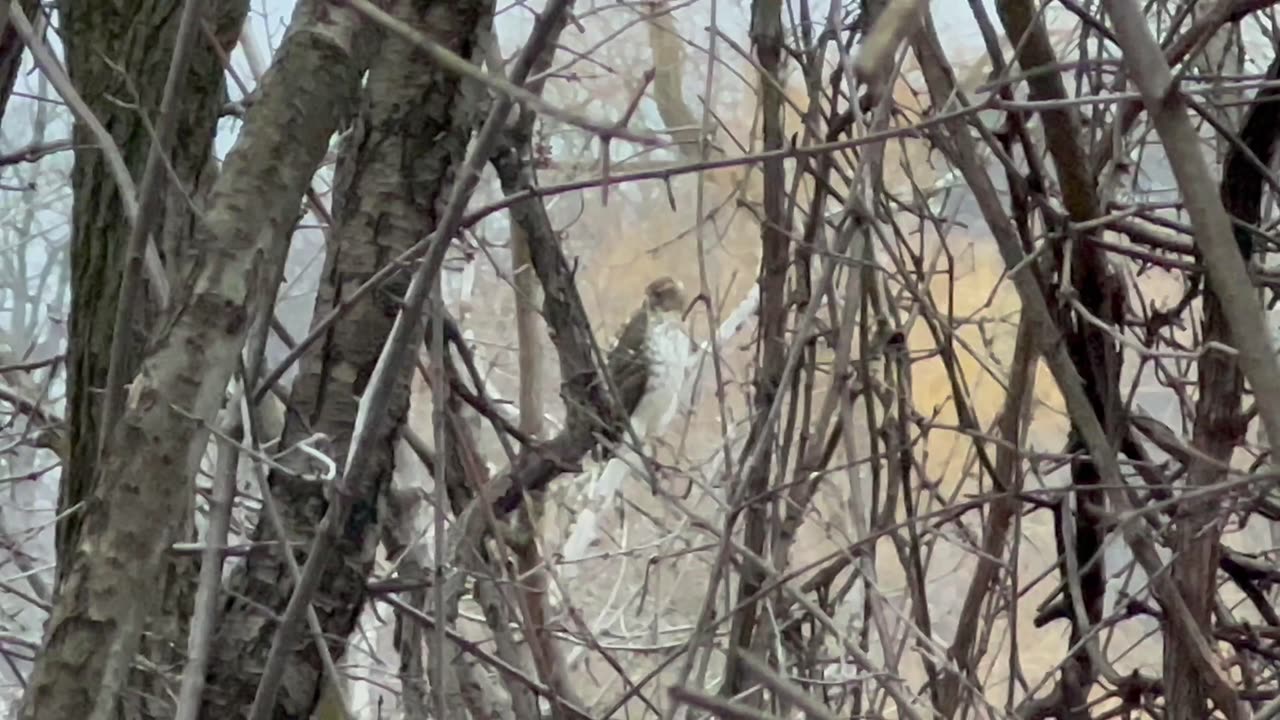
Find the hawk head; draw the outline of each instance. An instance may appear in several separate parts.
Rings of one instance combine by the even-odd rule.
[[[646,288],[646,306],[652,311],[662,313],[680,313],[685,309],[687,302],[683,289],[679,283],[669,276],[665,276],[651,282]]]

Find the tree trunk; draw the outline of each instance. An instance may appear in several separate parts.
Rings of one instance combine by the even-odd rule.
[[[93,495],[98,475],[99,416],[131,227],[121,207],[117,185],[88,129],[79,123],[74,130],[73,209],[71,242],[72,298],[68,344],[70,456],[62,476],[58,507],[61,519],[56,534],[58,583],[62,583],[76,547],[83,510],[74,510]],[[124,3],[62,3],[63,30],[69,75],[94,113],[112,135],[133,178],[141,178],[149,151],[182,15],[170,5],[134,0]],[[190,52],[186,75],[174,104],[176,141],[167,154],[172,172],[158,182],[161,212],[152,228],[176,280],[187,267],[197,220],[187,198],[201,204],[211,183],[211,153],[218,116],[225,99],[225,75],[219,53],[229,53],[234,46],[248,9],[248,0],[219,0],[205,9],[205,18],[221,45],[220,52],[199,34]],[[180,664],[194,576],[194,557],[182,557],[166,564],[152,594],[161,599],[161,611],[150,621],[142,648],[149,668],[167,668]],[[172,715],[170,679],[165,673],[134,668],[130,677],[126,716],[163,717]],[[126,357],[125,377],[133,377],[141,362],[146,338],[156,319],[146,297],[140,297]],[[177,536],[186,538],[192,531],[190,505],[175,517]]]
[[[378,270],[429,233],[476,124],[478,89],[435,65],[409,41],[389,34],[370,68],[362,108],[335,182],[335,228],[331,235],[314,317],[317,323]],[[287,447],[319,431],[330,439],[324,451],[342,468],[353,432],[359,404],[395,320],[406,281],[404,277],[352,304],[327,335],[303,356],[281,447]],[[331,555],[313,602],[334,657],[340,657],[365,603],[365,583],[371,570],[385,512],[381,504],[392,474],[395,444],[408,409],[410,369],[406,367],[389,407],[375,409],[388,415],[375,458],[346,481],[354,496],[349,520]],[[253,702],[258,676],[275,637],[276,624],[260,608],[284,609],[295,586],[282,556],[273,552],[251,555],[233,575],[214,655],[204,707],[205,717],[238,717]],[[388,11],[459,55],[479,63],[490,28],[494,3],[490,0],[426,3],[397,0]],[[300,566],[327,506],[325,485],[304,476],[273,472],[270,483],[291,540],[302,545],[295,553]],[[277,701],[274,717],[308,718],[323,686],[320,655],[309,637],[296,647]],[[255,542],[275,539],[265,518],[252,532]],[[304,455],[287,456],[307,473]]]
[[[73,200],[71,259],[73,274],[67,368],[69,392],[70,461],[64,470],[58,508],[63,517],[57,532],[59,578],[64,574],[69,554],[75,549],[82,513],[66,511],[92,495],[97,467],[98,419],[130,229],[115,182],[89,129],[77,122],[73,139],[77,151],[72,176]],[[140,179],[150,149],[157,116],[181,15],[171,5],[139,0],[117,3],[83,3],[69,0],[61,4],[68,73],[93,113],[112,135],[132,176]],[[225,99],[224,70],[218,55],[202,35],[193,46],[183,92],[174,105],[178,116],[174,143],[168,158],[182,188],[173,187],[173,177],[166,173],[160,192],[181,197],[199,187],[208,168],[218,114]],[[225,51],[233,47],[249,6],[247,0],[218,0],[206,13]],[[153,227],[163,249],[176,250],[189,244],[196,220],[184,201],[173,213],[162,213]],[[132,377],[139,367],[148,330],[155,320],[152,308],[135,315],[124,377]]]
[[[77,541],[65,544],[62,589],[47,626],[45,647],[35,663],[22,714],[24,720],[106,720],[115,712],[145,626],[164,595],[155,591],[167,569],[168,548],[190,522],[193,478],[246,337],[249,298],[275,230],[296,220],[298,203],[355,91],[358,73],[351,59],[361,24],[354,11],[306,0],[296,9],[292,28],[247,115],[238,141],[215,182],[202,226],[201,261],[192,273],[189,298],[149,340],[149,350],[133,380],[128,407],[112,432],[90,487],[72,488],[87,494]],[[120,215],[117,200],[82,210],[76,215],[112,225]],[[126,38],[106,35],[95,45],[81,47],[84,62]],[[72,3],[85,22],[106,11],[106,3]],[[145,35],[154,28],[131,15],[129,31]],[[74,376],[82,392],[90,378]],[[86,96],[102,95],[89,87]]]

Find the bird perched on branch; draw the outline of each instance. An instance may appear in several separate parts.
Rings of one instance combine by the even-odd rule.
[[[642,444],[666,430],[678,411],[688,371],[696,355],[695,347],[684,329],[683,313],[688,304],[683,289],[673,278],[663,276],[647,285],[643,304],[632,316],[621,332],[609,362],[611,376],[636,437]],[[624,434],[613,456],[592,484],[588,507],[581,514],[562,550],[565,560],[579,560],[596,537],[599,513],[608,505],[633,467],[641,467],[642,460],[629,445],[630,435]]]
[[[646,287],[645,298],[641,306],[631,317],[620,334],[616,346],[632,358],[616,352],[610,359],[610,371],[637,436],[644,439],[654,427],[669,423],[674,413],[686,366],[694,353],[694,347],[684,330],[682,314],[688,304],[683,290],[675,280],[665,276],[652,282]]]

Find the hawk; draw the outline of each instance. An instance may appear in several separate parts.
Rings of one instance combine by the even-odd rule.
[[[697,356],[695,347],[684,328],[683,313],[688,304],[683,288],[671,277],[662,277],[647,285],[643,303],[624,327],[615,347],[631,349],[624,354],[614,353],[610,359],[610,371],[636,436],[642,444],[665,431],[679,409],[688,371]],[[633,467],[639,467],[641,460],[635,451],[626,445],[631,436],[624,435],[618,449],[591,486],[588,506],[581,514],[562,550],[565,561],[580,560],[596,537],[599,514],[608,506]]]
[[[628,354],[639,354],[641,362],[610,362],[610,368],[637,437],[642,440],[662,430],[671,420],[676,412],[686,370],[694,353],[694,347],[684,329],[682,315],[688,303],[680,285],[670,277],[662,277],[650,283],[646,288],[644,302],[624,327],[617,344],[618,348],[632,348]]]

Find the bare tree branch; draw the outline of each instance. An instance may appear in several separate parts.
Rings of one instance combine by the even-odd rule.
[[[1239,355],[1239,362],[1252,387],[1269,438],[1280,438],[1280,365],[1276,359],[1270,332],[1265,323],[1236,242],[1230,219],[1219,196],[1198,143],[1198,136],[1185,113],[1185,102],[1173,79],[1169,66],[1147,27],[1139,8],[1129,0],[1107,0],[1106,4],[1127,62],[1130,75],[1141,91],[1146,105],[1165,148],[1194,227],[1196,244],[1204,259],[1210,282],[1219,299]]]

